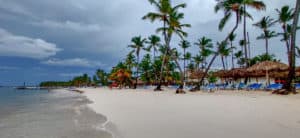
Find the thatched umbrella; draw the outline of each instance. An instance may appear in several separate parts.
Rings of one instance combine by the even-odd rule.
[[[288,69],[288,65],[287,65],[283,63],[271,61],[263,61],[265,62],[261,62],[254,65],[248,68],[247,71],[251,72],[255,72],[264,71],[266,74],[267,84],[270,84],[269,73],[269,71],[281,71],[286,70]]]

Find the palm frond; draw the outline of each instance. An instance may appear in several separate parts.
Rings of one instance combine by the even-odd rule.
[[[229,13],[225,15],[221,20],[218,27],[221,32],[228,21],[229,19],[232,15],[233,14]]]

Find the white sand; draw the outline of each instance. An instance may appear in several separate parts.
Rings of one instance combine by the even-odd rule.
[[[300,95],[279,96],[264,92],[220,92],[209,94],[201,92],[197,93],[190,93],[183,95],[175,95],[174,90],[161,92],[154,92],[151,90],[112,90],[101,88],[95,89],[83,89],[87,97],[95,103],[89,105],[98,113],[107,116],[110,121],[107,127],[116,133],[116,137],[129,138],[300,138]]]

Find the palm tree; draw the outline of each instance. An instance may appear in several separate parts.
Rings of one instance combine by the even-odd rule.
[[[207,63],[207,59],[212,53],[213,43],[212,45],[212,40],[208,38],[204,37],[201,38],[197,40],[199,42],[194,43],[200,50],[200,55],[202,56],[203,60],[202,69],[204,69]]]
[[[224,16],[221,20],[218,27],[221,32],[225,26],[232,15],[234,13],[236,17],[236,21],[235,25],[230,34],[231,34],[238,28],[238,24],[239,24],[241,20],[241,16],[244,12],[242,6],[242,0],[216,0],[217,2],[216,6],[215,7],[215,12],[219,12],[217,11],[222,10],[224,11]],[[224,39],[227,41],[229,38]]]
[[[131,69],[135,66],[136,60],[134,54],[135,51],[133,50],[131,51],[127,54],[125,61],[126,66],[127,64],[127,69],[131,71],[133,70]]]
[[[140,36],[135,36],[137,37],[133,37],[131,41],[132,43],[132,44],[128,46],[131,48],[133,48],[134,52],[135,50],[137,60],[136,73],[136,83],[134,85],[134,89],[136,89],[139,75],[139,57],[141,49],[144,47],[144,42],[145,44],[146,39],[145,39]]]
[[[186,69],[185,71],[186,67],[186,59],[187,61],[186,56],[186,49],[190,47],[191,46],[189,42],[185,40],[182,40],[179,45],[183,50],[183,54],[184,58],[183,56],[184,64],[184,69],[183,67],[184,72],[183,70],[184,76],[184,80],[185,82],[186,74]]]
[[[104,70],[100,69],[99,68],[96,72],[96,78],[98,78],[98,82],[102,83],[101,84],[101,85],[106,86],[108,83],[108,75]]]
[[[188,65],[191,63],[192,55],[190,52],[186,52],[185,56],[184,54],[184,59],[186,62],[186,67],[184,67],[185,69],[184,68],[185,71],[188,70],[187,64]],[[184,75],[186,81],[186,78],[188,81],[189,77],[190,76],[186,76],[188,75],[184,72],[185,77]]]
[[[227,46],[227,41],[228,41],[231,34],[235,34],[234,33],[238,27],[239,24],[241,20],[241,14],[246,14],[243,10],[242,6],[241,5],[241,0],[216,0],[217,2],[216,6],[215,7],[215,12],[217,12],[222,9],[224,13],[224,17],[221,20],[219,24],[219,30],[221,31],[224,27],[225,25],[232,15],[234,12],[236,20],[235,25],[228,35],[227,36],[221,43],[220,45],[226,44]],[[202,84],[210,69],[210,68],[215,60],[219,54],[219,51],[215,51],[214,54],[214,55],[210,61],[200,81],[200,84]],[[198,86],[191,90],[193,90],[194,91],[200,89],[200,86]],[[219,47],[218,49],[220,49]]]
[[[243,65],[244,65],[243,51],[239,51],[234,54],[234,55],[237,60],[237,64],[241,67]]]
[[[271,38],[276,36],[276,33],[274,31],[270,31],[269,28],[273,26],[276,22],[276,21],[268,16],[267,16],[265,17],[264,17],[258,22],[254,24],[253,25],[259,28],[263,31],[263,34],[260,36],[256,38],[259,39],[265,39],[266,54],[268,54],[269,53],[268,48],[268,40]]]
[[[182,30],[184,26],[185,27],[191,27],[191,25],[189,24],[181,24],[180,21],[181,20],[183,19],[184,15],[183,13],[178,12],[176,6],[173,8],[172,8],[169,19],[169,26],[165,28],[158,28],[157,31],[159,32],[165,30],[167,30],[167,34],[169,41],[170,41],[174,33],[179,36],[182,40],[187,36],[187,33]],[[174,61],[179,69],[181,75],[179,76],[181,77],[185,77],[183,76],[184,72],[179,68],[181,68],[179,62],[178,63],[178,58],[173,58]],[[180,85],[177,91],[183,91],[184,79],[184,78],[179,79],[181,80]],[[167,54],[169,50],[171,55],[172,53],[170,46],[168,46],[167,49]]]
[[[193,56],[193,61],[195,62],[196,70],[200,70],[200,64],[205,61],[204,60],[203,56],[201,54],[197,54],[194,58]]]
[[[154,90],[161,90],[161,87],[163,71],[165,64],[166,55],[170,49],[170,44],[173,33],[175,33],[181,37],[181,38],[187,35],[188,34],[181,30],[184,27],[190,27],[190,25],[188,24],[182,24],[181,25],[180,20],[184,18],[184,14],[179,12],[178,13],[178,9],[187,7],[186,6],[186,4],[179,4],[173,7],[172,6],[170,2],[170,0],[149,0],[150,4],[155,6],[158,12],[151,12],[144,16],[142,19],[149,19],[152,23],[156,20],[162,21],[164,25],[156,30],[158,32],[162,32],[162,34],[164,38],[166,50],[163,57],[163,60],[161,68],[159,83],[157,86],[158,87]]]
[[[227,43],[217,43],[218,45],[218,49],[219,47],[218,51],[221,58],[222,63],[224,71],[225,69],[226,71],[226,68],[224,60],[227,56],[229,56],[230,53],[232,49],[227,47]]]
[[[158,12],[150,12],[141,18],[144,20],[148,19],[152,22],[154,22],[156,20],[162,21],[163,22],[163,26],[164,28],[167,27],[168,21],[168,17],[172,7],[171,8],[171,4],[169,0],[148,0],[152,6],[153,5],[154,5]],[[167,34],[166,30],[164,30],[163,35],[166,43],[168,42],[167,38]],[[184,5],[183,7],[185,7]]]
[[[243,34],[245,43],[244,44],[244,53],[246,53],[245,55],[245,59],[248,60],[248,57],[251,55],[248,55],[248,50],[250,51],[250,49],[249,49],[247,50],[247,43],[248,45],[247,38],[247,27],[246,29],[247,23],[247,17],[251,18],[252,19],[251,15],[248,13],[246,8],[249,7],[253,8],[253,9],[261,11],[261,10],[265,10],[266,8],[266,4],[265,6],[264,2],[255,0],[242,0],[244,20],[243,25]],[[248,66],[248,61],[246,65]]]
[[[290,51],[290,34],[288,30],[288,22],[289,22],[293,19],[293,15],[294,13],[293,9],[290,9],[290,7],[286,5],[287,6],[284,6],[279,10],[280,9],[276,9],[276,10],[278,14],[278,20],[281,25],[281,26],[283,30],[283,34],[282,32],[283,37],[282,41],[285,41],[287,50],[287,53],[291,52]],[[288,59],[290,59],[289,57]]]
[[[186,65],[190,64],[191,63],[192,55],[190,52],[186,52],[185,56],[184,54],[184,58],[186,61]]]
[[[233,41],[235,40],[236,36],[235,34],[230,34],[229,41],[230,41],[231,55],[232,68],[236,68],[234,66],[234,50],[232,50],[236,47],[233,46]]]
[[[151,58],[150,54],[146,54],[143,58],[140,64],[139,65],[140,69],[141,67],[141,80],[147,83],[147,84],[151,84],[149,83],[153,80],[152,75],[152,67]]]
[[[160,37],[159,37],[155,35],[150,35],[152,36],[148,37],[148,41],[145,42],[150,45],[146,48],[150,51],[152,48],[153,50],[153,62],[155,59],[157,50],[159,49],[157,48],[161,46],[160,41]]]
[[[195,61],[196,71],[198,71],[199,73],[200,69],[200,63],[204,62],[204,59],[202,55],[201,54],[197,54],[194,58],[193,56],[194,63]],[[198,82],[200,85],[200,78],[198,78]]]
[[[180,53],[178,52],[176,48],[174,48],[170,50],[170,57],[175,63],[180,72],[180,85],[178,89],[175,91],[181,90],[181,91],[183,90],[184,78],[184,73],[178,61],[180,57]]]
[[[296,40],[297,28],[298,24],[300,8],[300,0],[297,0],[296,5],[296,6],[293,18],[293,22],[291,32],[291,40],[290,49],[291,49],[289,53],[289,72],[287,80],[284,86],[282,87],[287,91],[283,93],[285,94],[289,94],[291,92],[295,93],[295,89],[292,85],[292,83],[295,77],[295,58]]]

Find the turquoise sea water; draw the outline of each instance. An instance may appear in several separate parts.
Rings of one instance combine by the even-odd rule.
[[[86,98],[79,94],[65,90],[55,90],[51,91],[45,90],[18,90],[11,88],[0,88],[0,138],[112,138],[111,134],[106,131],[102,126],[107,121],[105,116],[100,115],[89,109],[86,105],[90,102]]]

